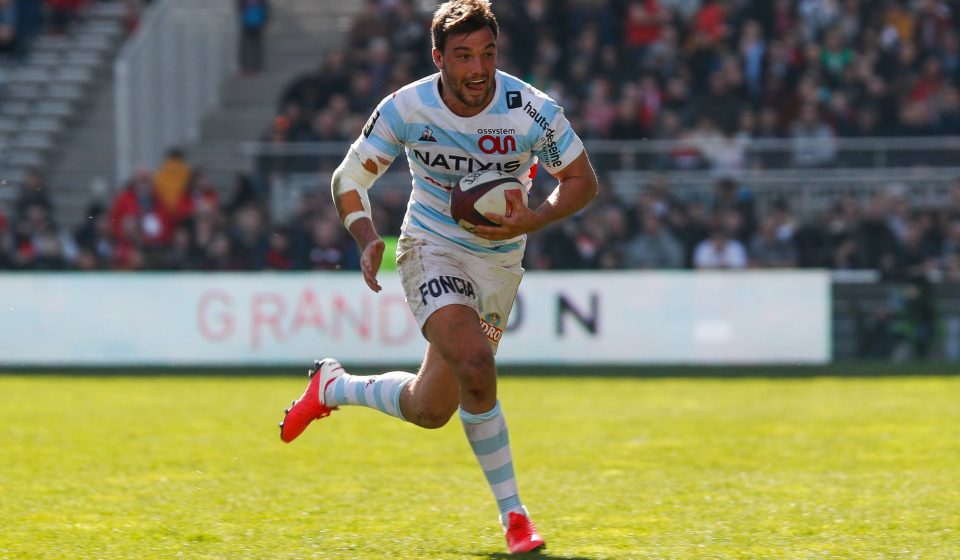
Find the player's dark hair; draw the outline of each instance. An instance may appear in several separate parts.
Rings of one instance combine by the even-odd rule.
[[[438,7],[433,16],[431,31],[433,46],[441,52],[445,49],[448,37],[455,34],[468,34],[489,27],[495,37],[499,36],[499,27],[488,0],[449,0]]]

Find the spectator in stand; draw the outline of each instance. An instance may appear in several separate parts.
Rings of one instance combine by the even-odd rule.
[[[310,218],[307,224],[306,238],[298,255],[294,258],[294,268],[314,270],[359,270],[359,254],[354,243],[343,236],[339,221],[335,216],[330,216],[328,211]]]
[[[389,14],[381,8],[379,0],[365,0],[364,6],[358,15],[354,19],[348,34],[348,44],[351,51],[356,52],[365,49],[373,38],[388,36],[390,29],[387,18]]]
[[[943,88],[937,100],[937,107],[938,121],[937,126],[939,133],[954,136],[960,136],[960,88],[953,86],[948,86]]]
[[[216,189],[210,182],[202,171],[198,169],[192,169],[184,191],[181,195],[177,204],[173,211],[172,217],[174,224],[178,226],[193,219],[196,214],[203,208],[217,209],[219,205],[219,195]]]
[[[246,74],[255,74],[261,72],[264,67],[264,34],[271,15],[271,9],[269,0],[236,0],[237,11],[239,20],[240,30],[239,62],[241,71]]]
[[[3,207],[0,205],[0,270],[4,270],[13,268],[13,263],[10,257],[13,241],[10,232],[10,222]]]
[[[263,136],[264,141],[270,143],[305,142],[314,139],[310,124],[302,107],[294,101],[290,101],[285,106],[282,113],[276,116]]]
[[[633,0],[628,3],[625,26],[625,42],[630,58],[628,62],[629,66],[637,71],[644,70],[646,63],[646,56],[651,48],[661,37],[664,28],[669,21],[669,14],[660,5],[659,0]]]
[[[257,206],[250,205],[238,209],[231,217],[231,226],[230,233],[232,249],[235,256],[236,268],[242,270],[262,270],[266,265],[269,241],[262,213]]]
[[[291,238],[288,228],[282,227],[276,229],[269,235],[268,242],[268,247],[265,259],[265,267],[270,270],[291,270],[293,265],[291,246]]]
[[[945,74],[948,80],[955,82],[960,78],[960,32],[954,29],[951,29],[944,33],[940,40],[938,47],[933,51],[940,59]]]
[[[200,267],[198,266],[199,258],[198,251],[193,242],[191,232],[188,226],[184,225],[179,225],[173,232],[169,249],[158,259],[154,263],[155,267],[164,270],[173,270],[180,271],[195,270]]]
[[[831,164],[836,160],[837,146],[835,135],[830,126],[821,120],[818,107],[811,103],[803,106],[799,118],[791,125],[791,136],[793,143],[793,164],[799,167],[819,167]]]
[[[13,0],[0,0],[0,55],[12,56],[18,53],[19,44],[18,23],[18,14],[17,7]]]
[[[192,169],[185,159],[183,151],[177,148],[171,148],[167,153],[165,158],[153,175],[154,191],[166,214],[173,216],[177,214],[180,208],[182,199],[186,194],[188,183],[192,174]]]
[[[55,224],[48,208],[40,204],[31,204],[26,207],[24,215],[18,222],[14,237],[15,249],[14,263],[17,268],[33,270],[58,270],[66,268],[76,261],[77,249],[72,237],[68,234],[59,230]]]
[[[948,205],[944,212],[946,220],[951,221],[960,220],[960,178],[958,178],[953,180],[950,190],[949,201]]]
[[[250,204],[263,205],[265,195],[261,186],[258,181],[246,174],[238,173],[234,178],[233,184],[224,208],[226,212],[231,213],[242,207]],[[217,201],[213,200],[215,208],[217,205]],[[203,183],[208,184],[204,179]]]
[[[190,235],[193,245],[196,249],[197,266],[204,269],[210,265],[207,258],[207,250],[221,232],[225,231],[228,221],[228,215],[220,211],[218,207],[211,204],[202,204],[197,206],[191,219],[183,223],[190,231]]]
[[[738,239],[744,244],[748,243],[757,227],[756,210],[752,193],[747,189],[740,186],[731,178],[721,178],[714,182],[713,186],[712,211],[714,215],[720,215],[728,217],[735,215],[739,219],[733,224],[736,228],[727,232]]]
[[[778,224],[776,219],[773,215],[765,217],[761,220],[759,230],[754,234],[749,247],[749,263],[752,268],[794,268],[797,263],[796,249],[790,237],[781,236],[778,232]]]
[[[615,116],[610,126],[610,138],[624,140],[644,137],[646,133],[641,123],[637,109],[637,104],[634,100],[627,97],[623,97],[617,102]]]
[[[683,244],[663,225],[661,219],[652,210],[642,214],[642,231],[626,243],[624,251],[624,265],[629,268],[658,269],[679,269],[685,267],[685,257]]]
[[[96,270],[109,268],[113,260],[114,248],[115,243],[113,238],[110,217],[106,210],[99,204],[93,203],[84,214],[88,217],[77,230],[74,235],[78,249],[78,266],[85,270]]]
[[[917,212],[906,225],[906,230],[901,244],[896,265],[890,276],[903,281],[913,282],[928,278],[939,266],[938,259],[942,250],[931,234],[932,222],[926,214]]]
[[[531,236],[529,248],[525,257],[525,267],[541,269],[578,269],[586,267],[580,258],[576,240],[579,228],[571,219],[549,225],[538,236]]]
[[[17,10],[17,26],[18,40],[22,51],[26,51],[36,36],[43,31],[44,21],[44,7],[42,2],[37,0],[14,0]]]
[[[172,217],[166,210],[156,193],[151,173],[147,170],[139,170],[128,184],[114,200],[110,212],[110,219],[114,239],[122,246],[141,246],[147,248],[158,248],[168,244],[172,233]]]
[[[208,243],[202,245],[202,251],[199,261],[199,269],[206,271],[214,271],[218,272],[235,271],[241,269],[236,259],[233,245],[230,237],[226,231],[222,230],[215,230],[212,235]]]
[[[748,263],[747,253],[742,243],[733,236],[731,230],[731,224],[735,224],[737,220],[736,213],[728,211],[718,215],[714,216],[709,238],[702,241],[696,247],[693,258],[693,266],[698,269],[736,269],[745,268]]]
[[[28,211],[31,206],[41,206],[49,216],[54,215],[54,208],[50,193],[50,190],[41,172],[38,168],[31,167],[26,170],[23,181],[20,185],[16,205],[16,215],[18,220],[24,219]]]
[[[280,101],[280,107],[284,107],[289,103],[294,103],[310,112],[316,111],[326,106],[333,95],[338,94],[346,94],[349,88],[349,73],[344,52],[339,49],[332,49],[325,54],[322,63],[313,71],[304,74],[294,80],[282,93]]]
[[[883,194],[876,194],[870,199],[865,217],[858,226],[858,243],[864,267],[879,270],[884,277],[888,278],[895,275],[895,267],[899,259],[900,246],[894,233],[888,225],[889,205],[888,198]]]
[[[604,77],[597,77],[591,82],[589,94],[583,112],[586,128],[584,135],[588,137],[598,138],[609,137],[612,125],[617,117],[617,108],[611,96],[611,82]]]
[[[960,282],[960,218],[954,218],[948,224],[941,254],[941,267],[944,272],[944,279],[953,282]]]
[[[764,91],[764,61],[766,57],[766,45],[761,25],[756,20],[749,20],[744,25],[740,40],[739,51],[742,61],[747,97],[753,103],[757,103],[762,99]]]
[[[49,12],[50,16],[50,31],[56,34],[65,34],[68,28],[79,16],[80,10],[87,4],[87,0],[44,0],[44,4]]]
[[[731,29],[728,23],[731,8],[729,0],[706,0],[695,16],[693,22],[693,33],[704,37],[709,45],[716,45],[727,39],[731,34]]]

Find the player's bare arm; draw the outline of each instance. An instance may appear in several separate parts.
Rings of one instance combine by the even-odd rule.
[[[524,205],[518,194],[507,193],[507,215],[486,214],[487,218],[498,223],[498,226],[476,226],[476,236],[490,240],[505,240],[538,230],[553,222],[575,213],[587,205],[598,193],[598,180],[586,152],[582,154],[554,176],[559,180],[559,184],[545,201],[537,209],[531,209]]]
[[[365,190],[360,192],[359,188],[368,188],[391,162],[380,158],[376,162],[368,160],[359,167],[351,162],[349,153],[340,168],[335,171],[332,183],[335,207],[341,220],[362,251],[360,265],[364,281],[373,292],[379,292],[382,288],[376,279],[382,260],[385,244],[377,232],[369,212],[369,202],[364,202]],[[343,183],[350,180],[346,175],[368,174],[370,177],[362,177],[360,186],[348,186]]]

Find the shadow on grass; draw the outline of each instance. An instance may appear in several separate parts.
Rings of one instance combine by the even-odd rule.
[[[518,554],[510,554],[501,552],[495,553],[475,553],[474,555],[479,558],[483,558],[489,560],[515,560],[519,559],[542,560],[597,560],[591,557],[577,556],[553,555],[546,551],[535,551],[533,552]]]

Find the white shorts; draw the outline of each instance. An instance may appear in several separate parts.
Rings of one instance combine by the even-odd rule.
[[[425,323],[431,314],[442,307],[453,304],[466,305],[476,310],[483,330],[495,353],[502,336],[524,272],[519,262],[506,266],[490,262],[467,252],[430,244],[409,238],[401,238],[398,247],[397,265],[406,300],[422,331]]]

